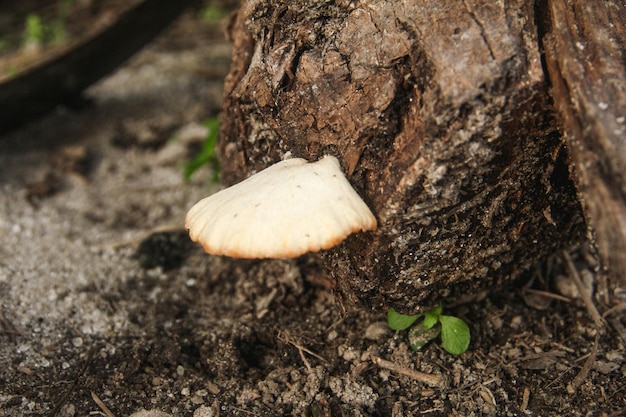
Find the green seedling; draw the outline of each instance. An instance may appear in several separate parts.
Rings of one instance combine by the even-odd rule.
[[[217,182],[219,175],[219,160],[215,151],[215,147],[217,143],[219,126],[219,121],[217,117],[206,119],[203,124],[208,128],[208,133],[202,144],[202,151],[191,160],[184,164],[183,168],[184,172],[183,174],[186,181],[190,179],[194,172],[204,165],[206,164],[210,164],[213,172],[212,179],[213,182]]]
[[[456,355],[464,353],[468,348],[470,340],[470,330],[466,323],[462,320],[453,316],[442,315],[442,305],[439,306],[423,314],[413,315],[410,316],[401,314],[390,308],[387,315],[388,323],[391,329],[399,331],[409,329],[409,342],[412,349],[417,350],[440,335],[443,348],[451,354]],[[416,324],[419,319],[423,319]]]
[[[228,12],[218,6],[212,5],[207,5],[200,10],[198,14],[200,20],[206,23],[211,24],[219,23],[228,17]]]
[[[43,23],[39,16],[35,14],[29,14],[26,18],[24,34],[24,39],[25,45],[35,45],[39,46],[43,44],[45,39],[45,28]]]
[[[50,37],[53,44],[58,45],[62,44],[66,40],[68,36],[67,29],[67,20],[74,2],[71,0],[62,0],[58,6],[57,14],[56,19],[52,23],[50,27]]]
[[[68,38],[67,29],[67,19],[70,13],[73,2],[72,0],[62,0],[58,5],[57,15],[54,21],[50,22],[44,21],[39,15],[30,13],[26,16],[25,27],[23,37],[23,46],[28,47],[32,46],[41,47],[51,44],[56,45],[61,45]]]

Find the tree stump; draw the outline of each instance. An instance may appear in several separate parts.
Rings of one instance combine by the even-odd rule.
[[[610,272],[616,281],[626,284],[626,33],[626,6],[624,2],[613,0],[589,3],[581,1],[550,0],[545,14],[548,18],[540,26],[546,34],[543,44],[546,51],[546,65],[554,99],[563,127],[564,135],[573,163],[573,171],[592,239],[596,244],[604,272]]]
[[[219,151],[222,162],[222,181],[230,185],[282,159],[287,154],[315,161],[325,154],[337,155],[348,178],[376,215],[379,226],[377,232],[354,234],[339,246],[320,255],[347,303],[378,310],[393,307],[405,313],[423,311],[445,298],[468,293],[515,278],[532,263],[562,247],[583,240],[586,228],[574,185],[569,177],[567,155],[560,130],[560,113],[555,112],[540,54],[536,12],[533,3],[520,0],[503,3],[476,0],[332,2],[312,1],[247,0],[228,29],[235,45],[232,68],[226,82]]]

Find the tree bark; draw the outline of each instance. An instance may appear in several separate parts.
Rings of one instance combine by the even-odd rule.
[[[385,309],[391,306],[403,312],[417,312],[434,305],[443,299],[509,281],[537,260],[584,237],[585,227],[574,185],[569,179],[567,159],[540,54],[534,4],[521,0],[504,3],[479,0],[331,2],[247,0],[229,28],[235,45],[232,68],[226,82],[220,144],[223,183],[231,184],[280,160],[287,153],[313,161],[325,154],[337,155],[347,176],[375,214],[379,224],[377,232],[354,234],[339,246],[321,255],[346,301],[372,309]]]
[[[547,68],[552,87],[553,97],[563,125],[564,136],[573,162],[573,172],[592,238],[597,247],[602,267],[621,283],[626,284],[626,55],[624,51],[626,43],[626,7],[623,1],[586,2],[582,1],[550,0],[546,12],[547,18],[543,25],[546,35],[544,41]]]

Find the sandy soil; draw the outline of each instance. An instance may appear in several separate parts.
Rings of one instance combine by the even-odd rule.
[[[550,416],[622,415],[626,405],[626,370],[623,290],[596,281],[592,262],[583,247],[572,253],[577,268],[593,287],[603,288],[591,299],[607,319],[598,325],[583,301],[575,296],[560,256],[546,261],[516,285],[463,300],[451,300],[445,311],[467,321],[473,333],[469,352],[455,358],[434,342],[418,352],[409,350],[406,332],[390,332],[382,315],[356,311],[343,313],[313,256],[291,261],[239,261],[208,256],[188,240],[182,224],[187,209],[215,188],[208,168],[197,173],[190,182],[183,181],[181,165],[191,157],[204,133],[197,123],[215,114],[221,101],[221,80],[227,70],[230,46],[212,31],[202,31],[189,15],[124,67],[88,91],[91,104],[80,110],[62,110],[0,138],[0,416],[220,416],[306,415],[311,416],[507,415]]]

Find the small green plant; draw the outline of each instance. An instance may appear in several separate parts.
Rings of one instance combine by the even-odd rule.
[[[61,44],[66,40],[68,36],[67,29],[67,20],[74,2],[71,0],[62,0],[58,6],[57,14],[56,18],[52,23],[49,29],[50,33],[50,37],[53,44],[57,45]]]
[[[195,171],[205,164],[210,164],[213,172],[212,181],[217,182],[220,168],[219,163],[215,149],[217,143],[219,126],[219,121],[217,117],[206,119],[203,123],[208,129],[208,133],[202,144],[201,152],[191,160],[184,164],[183,168],[184,172],[183,174],[185,181],[189,180]]]
[[[409,342],[412,349],[417,350],[441,334],[442,345],[447,352],[454,355],[459,355],[465,352],[469,346],[470,338],[470,330],[466,323],[462,320],[453,316],[442,315],[442,305],[439,306],[423,314],[413,315],[404,315],[397,312],[392,308],[388,309],[387,318],[389,327],[394,330],[404,330],[409,329]],[[423,320],[413,327],[411,327],[419,319]]]
[[[25,44],[37,45],[39,46],[43,44],[45,39],[45,28],[44,24],[38,15],[34,14],[28,14],[26,18],[24,34],[24,40]]]
[[[218,23],[222,21],[228,16],[228,12],[218,6],[214,5],[207,5],[200,10],[198,14],[200,20],[204,22],[209,24],[213,24]]]
[[[73,2],[72,0],[62,0],[58,5],[57,16],[52,22],[43,20],[39,15],[31,13],[26,16],[25,26],[23,36],[23,43],[24,47],[42,47],[50,44],[55,45],[61,45],[67,38],[67,21]]]

